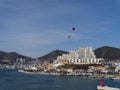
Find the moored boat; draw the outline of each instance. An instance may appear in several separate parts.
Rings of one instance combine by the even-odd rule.
[[[120,77],[112,77],[111,80],[120,80]]]
[[[97,86],[97,90],[120,90],[119,88],[110,87],[106,86]]]

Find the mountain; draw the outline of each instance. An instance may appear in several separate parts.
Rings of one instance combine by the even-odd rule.
[[[26,60],[26,62],[31,61],[29,60],[33,60],[33,58],[22,55],[15,52],[6,52],[0,51],[0,63],[3,64],[11,64],[15,63],[17,58],[21,58]]]
[[[11,64],[15,63],[17,58],[21,58],[26,60],[26,63],[30,61],[36,60],[34,59],[33,58],[22,55],[15,52],[8,52],[0,51],[0,64]],[[58,59],[56,58],[64,53],[65,54],[69,53],[68,52],[60,50],[56,50],[54,51],[53,51],[43,56],[38,58],[39,61],[44,61],[51,62],[55,59]]]
[[[0,51],[0,60],[4,59],[2,58],[8,53],[1,51]]]
[[[94,52],[97,58],[103,58],[111,60],[118,59],[120,59],[120,49],[118,48],[106,46],[102,46],[104,47],[96,48],[98,49],[94,50]],[[57,59],[57,57],[62,55],[63,54],[67,54],[70,52],[60,50],[56,50],[54,51],[53,51],[48,54],[38,58],[38,60],[43,61],[53,62],[53,60]]]
[[[110,60],[119,59],[120,61],[120,49],[118,48],[106,46],[105,46],[98,48],[95,50],[94,51],[97,58],[104,58]],[[34,59],[33,58],[22,55],[15,52],[8,52],[0,51],[0,65],[2,63],[6,63],[10,64],[16,62],[17,57],[18,58],[22,58],[26,60],[26,62],[28,62],[32,60],[36,60]],[[53,60],[56,60],[58,56],[61,56],[63,54],[68,54],[69,52],[61,50],[57,50],[53,51],[43,56],[36,58],[39,60],[37,61],[44,62],[44,61],[47,62],[53,62]]]
[[[98,48],[95,50],[94,51],[97,58],[103,58],[111,60],[116,59],[120,59],[120,49],[118,48],[106,46],[105,46]]]
[[[54,62],[52,61],[58,58],[57,57],[62,55],[63,54],[69,54],[67,53],[69,52],[60,50],[56,50],[54,51],[53,51],[43,56],[38,58],[38,60],[46,61],[50,62]]]

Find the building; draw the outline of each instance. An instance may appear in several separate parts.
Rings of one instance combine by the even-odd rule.
[[[104,59],[100,58],[96,58],[96,57],[91,47],[85,47],[87,48],[83,47],[85,48],[81,48],[76,51],[74,50],[69,51],[69,54],[63,54],[62,56],[58,56],[57,59],[58,62],[66,62],[74,64],[100,64],[100,62]]]

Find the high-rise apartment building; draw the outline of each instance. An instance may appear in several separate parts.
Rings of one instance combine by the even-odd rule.
[[[79,64],[99,64],[101,60],[104,60],[101,58],[96,58],[96,57],[91,47],[85,47],[87,48],[83,47],[85,48],[81,48],[76,51],[74,50],[69,51],[69,54],[63,54],[62,56],[58,56],[57,61],[67,61],[68,63]]]

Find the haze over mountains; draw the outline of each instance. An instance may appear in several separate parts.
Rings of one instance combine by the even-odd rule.
[[[96,57],[101,58],[106,58],[104,59],[110,60],[119,59],[120,61],[120,48],[111,47],[107,46],[103,46],[103,47],[98,48],[95,50],[94,50]],[[22,58],[26,60],[27,61],[36,60],[34,58],[22,55],[15,52],[8,52],[0,51],[0,63],[2,63],[2,64],[6,62],[7,61],[5,60],[9,60],[7,62],[12,63],[14,63],[15,62],[17,58]],[[61,50],[57,50],[53,51],[43,56],[36,58],[39,60],[44,61],[51,62],[57,58],[59,56],[63,54],[65,54],[69,53],[69,52]]]

